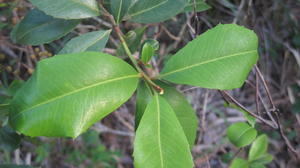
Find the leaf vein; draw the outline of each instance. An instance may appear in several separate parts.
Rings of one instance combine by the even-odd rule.
[[[139,15],[146,12],[158,7],[168,2],[168,0],[164,1],[158,4],[146,9],[139,11],[135,13],[131,14],[131,16],[134,16]]]
[[[12,118],[12,120],[13,120],[23,113],[23,112],[28,111],[43,105],[46,104],[48,104],[52,102],[65,97],[79,92],[84,90],[99,86],[100,85],[109,83],[114,82],[120,80],[126,79],[139,77],[139,74],[134,74],[136,75],[130,75],[116,78],[104,81],[99,82],[88,86],[77,89],[67,93],[63,94],[59,96],[53,97],[53,98],[43,102],[37,104],[32,106],[33,107],[28,108],[23,110]]]
[[[165,167],[164,166],[163,157],[161,145],[161,139],[160,128],[161,130],[160,126],[161,128],[160,121],[160,107],[158,97],[156,94],[155,98],[157,105],[157,111],[158,127],[158,145],[160,157],[161,163],[161,168]]]
[[[177,72],[183,71],[189,69],[206,64],[214,62],[228,58],[242,55],[253,53],[257,52],[257,50],[249,50],[251,51],[247,51],[234,54],[228,55],[221,57],[213,59],[198,63],[182,68],[172,71],[165,73],[159,76],[159,78],[164,77]]]

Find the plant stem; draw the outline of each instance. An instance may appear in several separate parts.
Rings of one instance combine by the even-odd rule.
[[[164,90],[159,86],[153,82],[150,78],[139,66],[137,61],[132,54],[122,34],[123,34],[119,26],[116,22],[113,16],[100,4],[100,7],[103,11],[105,15],[109,18],[118,37],[125,51],[125,52],[133,64],[134,66],[141,75],[145,80],[148,83],[158,92],[160,93],[158,94],[163,94],[164,92]]]
[[[139,72],[140,72],[142,76],[145,80],[147,82],[153,86],[155,90],[159,92],[159,94],[163,94],[164,90],[153,82],[148,75],[143,72],[143,71],[139,66],[136,60],[133,56],[126,42],[121,33],[121,31],[119,27],[120,26],[114,26],[115,31],[117,34],[125,51],[127,55],[130,59],[132,63],[133,63],[135,67],[138,71]]]

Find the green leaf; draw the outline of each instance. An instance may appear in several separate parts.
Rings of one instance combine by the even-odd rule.
[[[273,156],[270,154],[266,153],[260,156],[260,157],[250,163],[257,164],[266,164],[270,163],[273,159]]]
[[[14,80],[9,86],[7,90],[8,95],[11,96],[12,96],[21,88],[24,83],[24,81],[20,80]]]
[[[243,147],[248,145],[253,142],[257,135],[257,131],[253,128],[247,124],[242,122],[237,123],[233,124],[227,129],[227,135],[231,143],[238,147]]]
[[[195,2],[194,4],[194,0],[189,0],[188,4],[185,6],[184,11],[185,12],[194,12],[195,9],[195,12],[200,12],[205,11],[212,8],[211,7],[211,6],[206,3],[202,0],[195,0]]]
[[[148,105],[137,130],[134,145],[134,164],[136,168],[159,168],[172,167],[193,168],[193,162],[192,157],[190,151],[189,145],[185,136],[182,128],[172,108],[165,99],[156,94]]]
[[[97,16],[99,15],[99,11],[96,0],[30,0],[31,3],[38,8],[44,12],[49,15],[57,18],[70,19],[78,19],[92,17]]]
[[[255,160],[259,158],[267,152],[268,146],[268,137],[264,134],[256,138],[256,139],[253,143],[249,152],[249,161],[251,161]]]
[[[137,129],[141,119],[148,104],[152,99],[152,92],[150,87],[146,84],[144,80],[141,80],[139,84],[137,90],[136,101],[136,105],[135,122],[135,128]]]
[[[0,128],[0,146],[1,148],[9,151],[13,151],[19,147],[21,139],[20,136],[9,127],[7,126]]]
[[[201,35],[187,45],[172,57],[169,59],[161,73],[160,78],[179,84],[187,84],[206,88],[226,90],[241,87],[248,75],[251,69],[258,59],[258,51],[257,53],[258,39],[254,32],[240,26],[233,24],[224,25],[220,24],[219,25]]]
[[[175,113],[183,129],[188,141],[191,148],[193,147],[195,142],[196,138],[198,123],[197,117],[195,111],[188,101],[186,100],[185,96],[176,89],[165,83],[161,82],[157,82],[157,84],[164,89],[164,94],[162,95],[168,102],[171,106]]]
[[[260,164],[250,164],[250,168],[266,168],[264,165]]]
[[[108,31],[100,31],[90,32],[75,38],[71,39],[64,47],[59,53],[60,54],[77,53],[87,51],[101,51],[105,46],[108,40],[111,30],[106,30]]]
[[[7,164],[0,164],[0,167],[3,168],[35,168],[31,166],[22,165],[19,165]]]
[[[36,9],[32,9],[19,24],[16,28],[15,32],[12,36],[14,40],[14,37],[18,43],[29,45],[37,45],[51,42],[60,38],[74,29],[79,22],[79,20],[71,20],[57,19],[50,16],[46,15],[42,12]]]
[[[33,75],[15,95],[11,104],[10,123],[16,130],[26,135],[34,137],[37,136],[60,137],[76,137],[81,133],[88,129],[92,124],[98,121],[113,111],[130,98],[137,86],[139,75],[132,67],[120,59],[103,53],[89,52],[84,53],[60,55],[55,56],[51,58],[39,61],[37,69]]]
[[[235,158],[230,166],[230,168],[249,168],[249,164],[248,161],[240,158]]]
[[[16,36],[18,28],[20,24],[19,22],[18,24],[16,24],[13,28],[10,33],[10,39],[11,39],[13,43],[17,43],[17,34]]]
[[[110,10],[115,19],[117,23],[119,23],[123,20],[122,19],[127,13],[132,2],[132,0],[110,0],[110,9],[112,10]]]
[[[173,109],[180,124],[183,129],[188,141],[191,148],[192,148],[195,142],[197,130],[197,127],[198,123],[196,113],[186,99],[185,96],[174,88],[162,82],[155,81],[158,85],[164,89],[164,94],[162,95],[172,108]],[[150,89],[145,83],[144,81],[141,81],[138,88],[137,93],[136,119],[136,128],[137,128],[146,108],[152,98],[152,93]]]
[[[158,41],[157,41],[153,39],[148,39],[144,44],[142,48],[142,50],[141,61],[145,64],[147,64],[155,54],[155,51],[159,49],[159,45]]]
[[[138,0],[130,7],[129,12],[129,14],[131,18],[134,22],[145,23],[150,23],[161,22],[166,20],[169,19],[179,13],[178,12],[178,11],[182,11],[184,9],[185,5],[187,2],[187,0]]]

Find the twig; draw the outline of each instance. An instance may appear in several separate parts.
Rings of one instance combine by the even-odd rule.
[[[255,65],[255,69],[259,77],[263,83],[263,85],[267,93],[267,95],[271,104],[273,109],[277,109],[276,108],[275,106],[272,98],[268,87],[266,82],[261,72],[257,66],[258,65]]]
[[[282,138],[283,138],[289,150],[294,154],[298,161],[299,161],[300,157],[299,153],[297,151],[292,145],[289,140],[286,136],[282,128],[282,126],[280,122],[278,111],[278,109],[275,110],[277,111],[274,111],[276,118],[278,126],[279,126],[278,129]]]
[[[232,103],[233,103],[248,113],[252,116],[256,118],[265,124],[275,129],[277,129],[276,125],[274,126],[270,121],[266,120],[263,118],[252,112],[245,107],[241,104],[234,98],[231,95],[225,91],[220,91],[219,89],[219,91],[224,98],[226,102],[226,98],[224,97],[228,97]],[[229,103],[228,100],[227,103]]]
[[[133,64],[134,66],[143,78],[158,92],[160,93],[158,94],[163,94],[164,92],[164,90],[159,86],[154,83],[147,74],[145,74],[141,68],[139,66],[137,61],[132,54],[124,38],[123,39],[123,34],[120,28],[116,23],[113,16],[108,12],[107,11],[101,4],[100,6],[103,11],[104,11],[104,15],[106,15],[110,20],[113,26],[113,28],[119,39],[125,51],[125,52]]]
[[[110,133],[118,135],[125,136],[133,137],[135,135],[131,132],[127,132],[123,131],[115,130],[112,129],[107,127],[100,123],[95,124],[92,128],[92,129],[101,133]]]

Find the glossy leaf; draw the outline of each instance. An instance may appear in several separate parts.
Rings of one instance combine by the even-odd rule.
[[[178,120],[180,124],[183,129],[188,141],[191,148],[192,148],[195,142],[197,130],[197,127],[198,123],[196,113],[186,99],[185,96],[174,88],[162,82],[155,81],[158,85],[164,89],[164,94],[160,96],[165,97],[165,99],[172,108],[175,113]],[[139,85],[137,92],[137,96],[136,119],[136,127],[138,126],[139,122],[141,119],[147,106],[152,98],[152,94],[150,88],[143,82],[142,81]]]
[[[47,14],[51,16],[53,16],[57,18],[72,19],[78,19],[92,17],[97,16],[99,15],[99,11],[96,0],[30,0],[31,3],[38,8]]]
[[[132,2],[132,0],[110,0],[110,11],[114,17],[117,23],[120,23],[121,22],[123,17],[127,14],[129,8]]]
[[[265,135],[260,135],[253,143],[249,152],[249,161],[251,161],[255,160],[259,158],[267,152],[268,144],[268,137]]]
[[[231,162],[230,168],[249,168],[249,164],[248,161],[240,158],[235,158],[232,163]]]
[[[84,34],[69,41],[59,53],[60,54],[77,53],[87,51],[101,51],[105,46],[109,38],[109,37],[111,30],[106,30],[108,31],[99,31],[91,32]]]
[[[173,109],[184,131],[191,148],[193,147],[195,142],[196,138],[198,123],[197,117],[195,111],[188,101],[186,100],[185,96],[176,89],[165,83],[161,82],[157,82],[161,88],[162,87],[164,90],[164,94],[161,96],[166,99]]]
[[[136,101],[136,105],[135,122],[135,128],[137,129],[141,119],[148,104],[152,99],[152,92],[148,85],[146,85],[145,81],[141,80],[139,84],[137,90]]]
[[[98,121],[113,111],[130,98],[137,86],[139,75],[132,67],[120,59],[103,53],[89,52],[84,53],[60,55],[55,56],[49,59],[45,59],[38,63],[37,69],[33,75],[15,95],[11,104],[12,108],[10,114],[10,124],[18,131],[26,135],[34,137],[37,136],[62,137],[76,137],[81,133],[88,129],[92,124]]]
[[[192,157],[190,151],[189,145],[185,136],[182,128],[172,108],[165,99],[156,94],[148,105],[137,130],[134,145],[134,162],[135,168],[167,168],[165,167],[192,168],[193,166],[193,162]]]
[[[184,11],[185,12],[200,12],[205,11],[211,8],[211,6],[206,3],[202,0],[189,0],[188,4],[185,6]]]
[[[131,18],[134,22],[145,23],[152,23],[164,21],[178,14],[178,11],[182,11],[184,8],[187,2],[187,0],[137,0],[131,7],[129,10],[129,14]]]
[[[71,20],[57,19],[47,15],[40,11],[36,9],[33,9],[26,15],[24,19],[20,22],[16,28],[15,32],[12,37],[19,43],[29,45],[37,45],[51,42],[55,40],[60,38],[74,29],[79,22],[79,20]]]
[[[237,123],[233,124],[227,129],[227,135],[231,143],[238,147],[243,147],[248,145],[253,142],[257,135],[257,131],[253,128],[247,124],[242,122]]]
[[[248,75],[251,69],[258,59],[257,46],[258,48],[258,39],[254,32],[240,26],[234,24],[220,25],[204,33],[188,44],[172,57],[169,59],[161,73],[160,78],[179,84],[187,84],[206,88],[226,90],[227,89],[232,89],[241,87]]]

